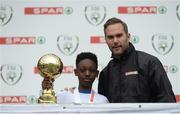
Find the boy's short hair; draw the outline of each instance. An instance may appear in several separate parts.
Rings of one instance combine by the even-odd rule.
[[[81,53],[77,55],[76,62],[76,68],[80,61],[81,61],[85,59],[89,59],[92,60],[95,64],[97,69],[98,65],[98,63],[97,56],[94,54],[90,52],[81,52]]]

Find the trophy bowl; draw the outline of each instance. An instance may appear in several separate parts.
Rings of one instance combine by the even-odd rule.
[[[38,62],[37,66],[39,74],[44,78],[47,78],[54,79],[60,76],[61,73],[63,68],[63,64],[60,58],[54,54],[50,54],[52,53],[48,54],[47,54],[41,57]],[[43,89],[41,93],[41,95],[38,100],[38,103],[57,103],[57,99],[55,95],[55,93],[53,89],[53,87],[48,89]]]
[[[47,54],[43,56],[39,59],[37,67],[39,72],[42,77],[56,78],[60,75],[58,74],[61,74],[63,68],[63,64],[60,58],[54,54]]]

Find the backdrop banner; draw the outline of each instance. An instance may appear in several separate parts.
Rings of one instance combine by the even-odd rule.
[[[160,0],[156,1],[150,0],[50,0],[33,0],[29,1],[25,0],[0,0],[0,78],[0,104],[5,104],[9,103],[18,104],[36,104],[40,93],[43,78],[38,74],[37,65],[38,60],[44,55],[48,53],[53,53],[60,57],[64,65],[63,70],[60,76],[54,83],[54,89],[56,93],[66,87],[73,87],[78,85],[78,81],[73,71],[77,54],[84,51],[89,51],[96,54],[99,62],[98,67],[100,71],[106,66],[111,57],[111,53],[105,42],[103,29],[103,25],[108,18],[115,17],[120,18],[128,24],[130,35],[131,33],[131,41],[134,45],[136,49],[149,53],[159,58],[163,65],[166,71],[171,83],[178,102],[180,102],[180,74],[179,70],[180,64],[180,60],[178,60],[180,54],[178,50],[180,47],[180,4],[179,0]],[[94,83],[93,88],[97,90],[98,79],[96,79]]]

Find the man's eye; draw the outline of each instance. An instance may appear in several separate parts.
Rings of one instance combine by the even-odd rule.
[[[113,39],[113,36],[107,36],[107,39]]]
[[[116,37],[120,37],[124,35],[122,34],[117,34]]]

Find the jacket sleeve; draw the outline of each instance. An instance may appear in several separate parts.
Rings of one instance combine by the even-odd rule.
[[[164,69],[163,65],[162,64],[158,59],[159,58],[155,58],[151,61],[150,61],[149,65],[150,69],[149,67],[149,72],[151,88],[152,92],[153,92],[152,97],[152,102],[176,102],[176,99],[172,89],[172,87],[165,70]]]

